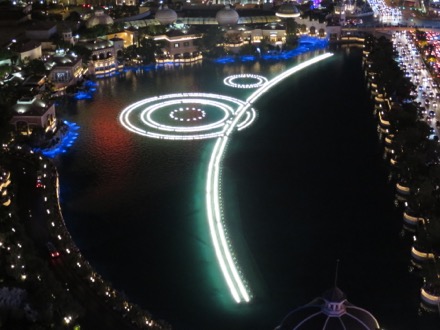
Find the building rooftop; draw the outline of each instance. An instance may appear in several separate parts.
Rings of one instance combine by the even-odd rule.
[[[294,310],[287,315],[275,330],[345,330],[350,329],[379,330],[380,328],[379,323],[371,313],[364,309],[356,306],[352,304],[346,299],[346,295],[337,287],[333,287],[332,289],[328,290],[320,297],[315,298],[309,303]]]
[[[17,101],[16,105],[13,106],[13,110],[14,116],[41,116],[52,106],[51,102],[42,101],[41,99],[38,99],[34,96],[23,96]]]

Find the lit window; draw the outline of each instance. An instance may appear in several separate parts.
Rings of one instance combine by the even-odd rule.
[[[174,48],[178,48],[179,47],[179,43],[175,43],[174,46]]]

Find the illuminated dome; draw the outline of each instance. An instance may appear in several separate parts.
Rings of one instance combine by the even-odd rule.
[[[292,311],[287,315],[279,326],[274,330],[344,330],[349,329],[378,330],[380,327],[376,319],[371,313],[348,302],[344,293],[339,288],[335,287],[327,291],[320,297],[316,298],[309,303]]]
[[[238,13],[232,8],[231,9],[230,5],[226,5],[225,7],[217,12],[216,17],[217,22],[221,25],[236,25],[238,21],[239,17]]]
[[[294,4],[290,2],[285,2],[287,3],[283,3],[278,9],[276,13],[276,16],[283,18],[292,18],[299,17],[300,15],[300,13],[298,9]]]
[[[168,25],[174,23],[177,19],[177,15],[175,11],[171,9],[166,5],[162,6],[157,11],[155,15],[156,20],[157,20],[163,25]]]
[[[89,28],[93,27],[97,25],[110,25],[114,23],[113,19],[109,16],[104,13],[104,11],[100,10],[99,11],[95,11],[94,15],[93,15],[88,19],[86,21],[86,27]]]

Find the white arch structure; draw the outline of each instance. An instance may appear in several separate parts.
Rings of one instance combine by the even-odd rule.
[[[250,302],[252,296],[248,285],[233,254],[232,247],[226,233],[225,220],[222,215],[220,182],[221,170],[221,164],[227,145],[232,133],[236,130],[240,130],[248,126],[256,117],[255,111],[251,106],[255,101],[274,86],[286,78],[307,67],[332,56],[332,53],[325,53],[301,63],[280,74],[257,89],[244,101],[222,95],[198,93],[189,93],[171,94],[142,100],[124,109],[119,117],[121,124],[132,132],[145,136],[163,139],[178,139],[183,140],[213,138],[217,139],[212,152],[208,166],[205,193],[207,216],[210,233],[218,263],[231,294],[236,303]],[[196,104],[207,104],[223,112],[221,119],[211,124],[186,127],[163,125],[151,119],[153,112],[168,106],[175,106],[179,104]],[[140,122],[147,126],[147,130],[134,123],[132,118],[139,112]],[[154,103],[145,108],[149,103]]]

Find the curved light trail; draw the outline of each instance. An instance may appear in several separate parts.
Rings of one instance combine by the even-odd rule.
[[[252,297],[249,287],[235,258],[231,243],[226,233],[226,226],[221,207],[221,188],[220,184],[221,164],[230,136],[235,130],[239,131],[250,125],[256,119],[256,111],[251,107],[254,102],[271,88],[289,76],[307,67],[332,56],[332,53],[325,53],[303,62],[280,74],[271,80],[265,82],[244,101],[222,95],[198,93],[188,93],[172,94],[146,99],[133,104],[123,110],[119,117],[121,124],[129,130],[137,134],[154,138],[183,140],[194,139],[217,138],[209,163],[207,173],[206,193],[205,197],[208,223],[211,237],[218,262],[233,299],[238,303],[250,301]],[[170,118],[170,124],[161,124],[152,118],[156,111],[167,111],[167,118],[175,110],[177,105],[181,107],[192,107],[196,104],[207,115],[198,122],[207,121],[202,125],[193,125],[192,121],[183,121],[180,126],[173,125]],[[211,122],[208,118],[213,110],[224,114]],[[209,110],[202,109],[199,105],[210,106]],[[143,123],[147,128],[139,127],[139,122]],[[234,75],[230,83],[235,79]]]

